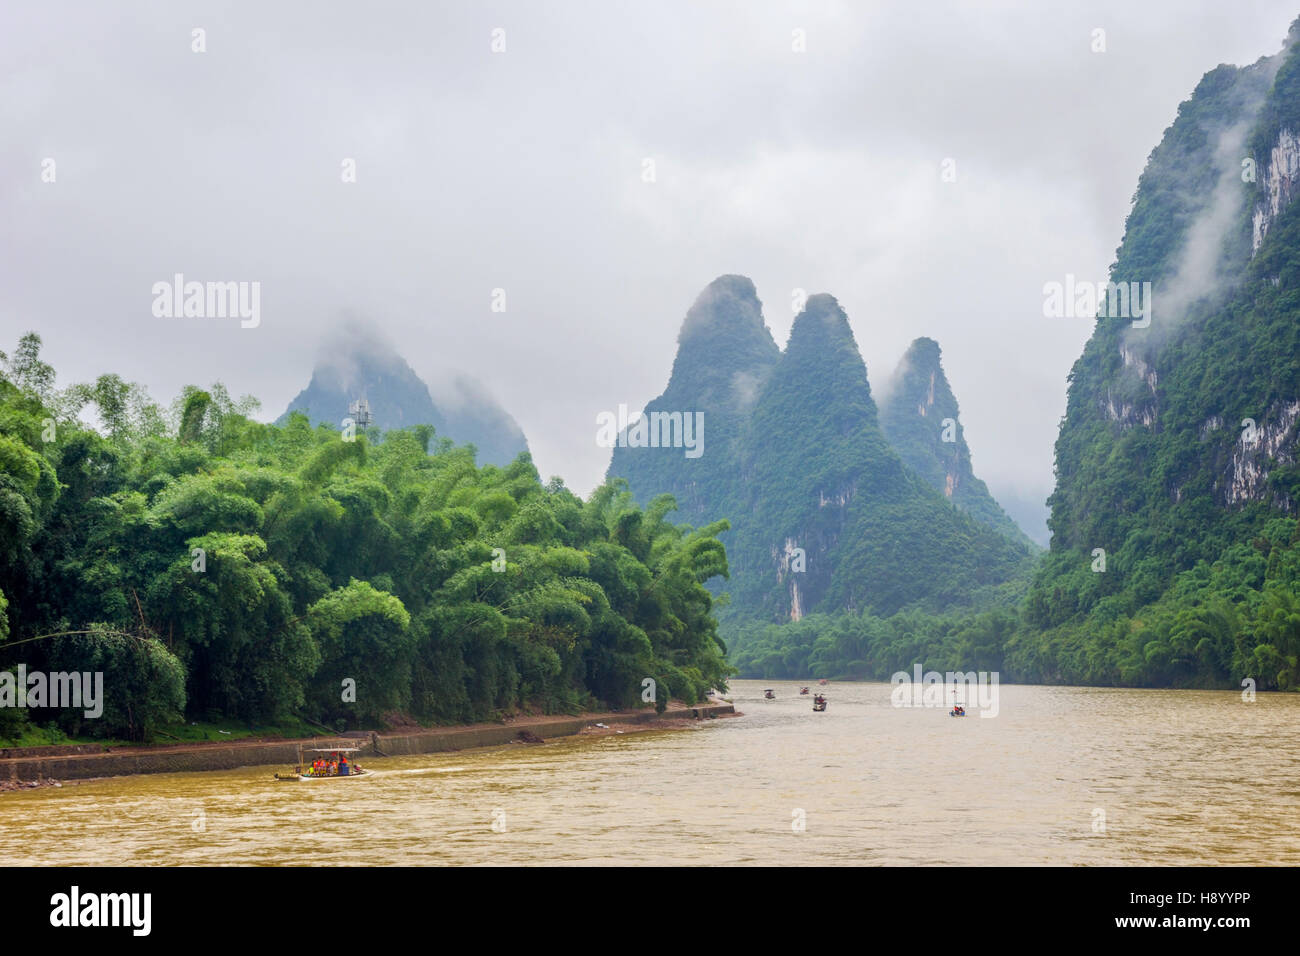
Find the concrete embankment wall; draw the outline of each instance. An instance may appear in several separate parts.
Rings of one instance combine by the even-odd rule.
[[[122,748],[106,752],[32,756],[8,756],[19,752],[9,749],[0,760],[0,780],[17,781],[63,780],[167,772],[193,772],[275,764],[290,768],[297,763],[298,746],[309,747],[344,741],[343,737],[314,740],[234,743],[222,745],[140,749]],[[649,711],[584,717],[564,717],[520,726],[508,724],[431,730],[402,734],[373,734],[369,737],[348,738],[350,746],[360,747],[362,755],[412,755],[508,744],[524,731],[544,739],[574,735],[594,723],[616,724],[641,723],[661,719],[660,715]],[[661,717],[667,719],[707,718],[735,714],[732,704],[712,704],[688,708],[672,708]]]

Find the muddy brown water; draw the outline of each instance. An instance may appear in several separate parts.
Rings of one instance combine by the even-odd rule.
[[[1234,693],[1002,685],[997,717],[949,718],[946,708],[894,708],[887,683],[831,683],[828,711],[816,714],[793,682],[736,681],[730,694],[745,717],[705,721],[681,731],[654,731],[365,762],[372,775],[350,781],[276,783],[271,766],[209,773],[146,775],[0,795],[0,827],[10,864],[663,864],[1300,864],[1300,695],[1261,694],[1250,704]],[[764,687],[775,688],[777,700],[763,700]]]

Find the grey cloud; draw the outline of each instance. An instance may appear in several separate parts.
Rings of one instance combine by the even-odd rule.
[[[664,388],[684,313],[709,280],[728,272],[752,276],[778,342],[789,333],[791,289],[833,293],[850,317],[875,385],[919,334],[939,340],[981,478],[1029,498],[1047,496],[1066,376],[1090,323],[1041,318],[1041,285],[1066,274],[1104,276],[1145,158],[1201,75],[1221,62],[1245,63],[1275,51],[1296,11],[1281,2],[1035,5],[896,5],[664,2],[652,4],[414,3],[376,7],[336,2],[214,6],[156,2],[6,4],[0,14],[0,349],[35,327],[64,384],[114,370],[167,404],[186,382],[225,381],[232,394],[256,393],[269,419],[307,382],[324,330],[347,309],[372,318],[418,371],[448,367],[481,382],[521,424],[543,475],[559,474],[580,492],[600,481],[609,454],[591,441],[593,415],[623,402],[637,409]],[[154,320],[148,290],[179,271],[192,279],[261,281],[263,321],[257,330],[212,320]],[[1090,30],[1107,29],[1107,53],[1088,52]],[[39,182],[41,158],[57,160],[57,184]],[[490,53],[491,28],[506,28],[507,53]],[[191,28],[207,29],[207,53],[190,52]],[[942,158],[957,160],[958,182],[939,181]],[[807,30],[808,53],[791,53],[792,29]],[[357,160],[357,183],[340,182],[343,159]],[[507,290],[507,312],[490,311],[492,289]],[[657,182],[641,181],[642,159],[656,160]]]

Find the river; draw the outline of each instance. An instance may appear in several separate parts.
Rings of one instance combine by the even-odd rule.
[[[792,682],[735,681],[730,695],[744,717],[706,721],[682,731],[654,731],[364,762],[373,776],[339,783],[275,783],[272,766],[206,773],[135,776],[0,795],[0,823],[10,864],[831,864],[1300,864],[1300,695],[1264,694],[1247,704],[1239,693],[1003,685],[996,717],[953,719],[945,709],[892,707],[887,683],[832,683],[827,712],[815,714]],[[775,688],[777,700],[763,700],[764,686]]]

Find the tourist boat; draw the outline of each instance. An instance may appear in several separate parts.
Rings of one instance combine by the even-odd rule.
[[[829,684],[829,680],[822,678],[824,679],[819,679],[818,684],[824,686]]]
[[[775,695],[773,689],[765,689],[764,694],[765,699],[775,699]]]
[[[827,710],[827,698],[822,694],[817,694],[814,698],[813,710],[816,712],[821,712]]]
[[[303,748],[298,746],[298,762],[293,772],[274,774],[275,779],[281,781],[312,781],[353,779],[370,773],[354,762],[349,756],[360,752],[360,748],[344,747],[312,748],[305,752],[309,754],[318,754],[322,756],[309,761],[304,761]],[[313,766],[318,761],[331,766],[323,771]]]
[[[967,716],[967,714],[963,707],[960,711],[954,708],[953,710],[950,710],[950,716],[955,717],[963,717]]]
[[[811,692],[807,686],[800,687],[799,694],[802,695],[807,695]]]

